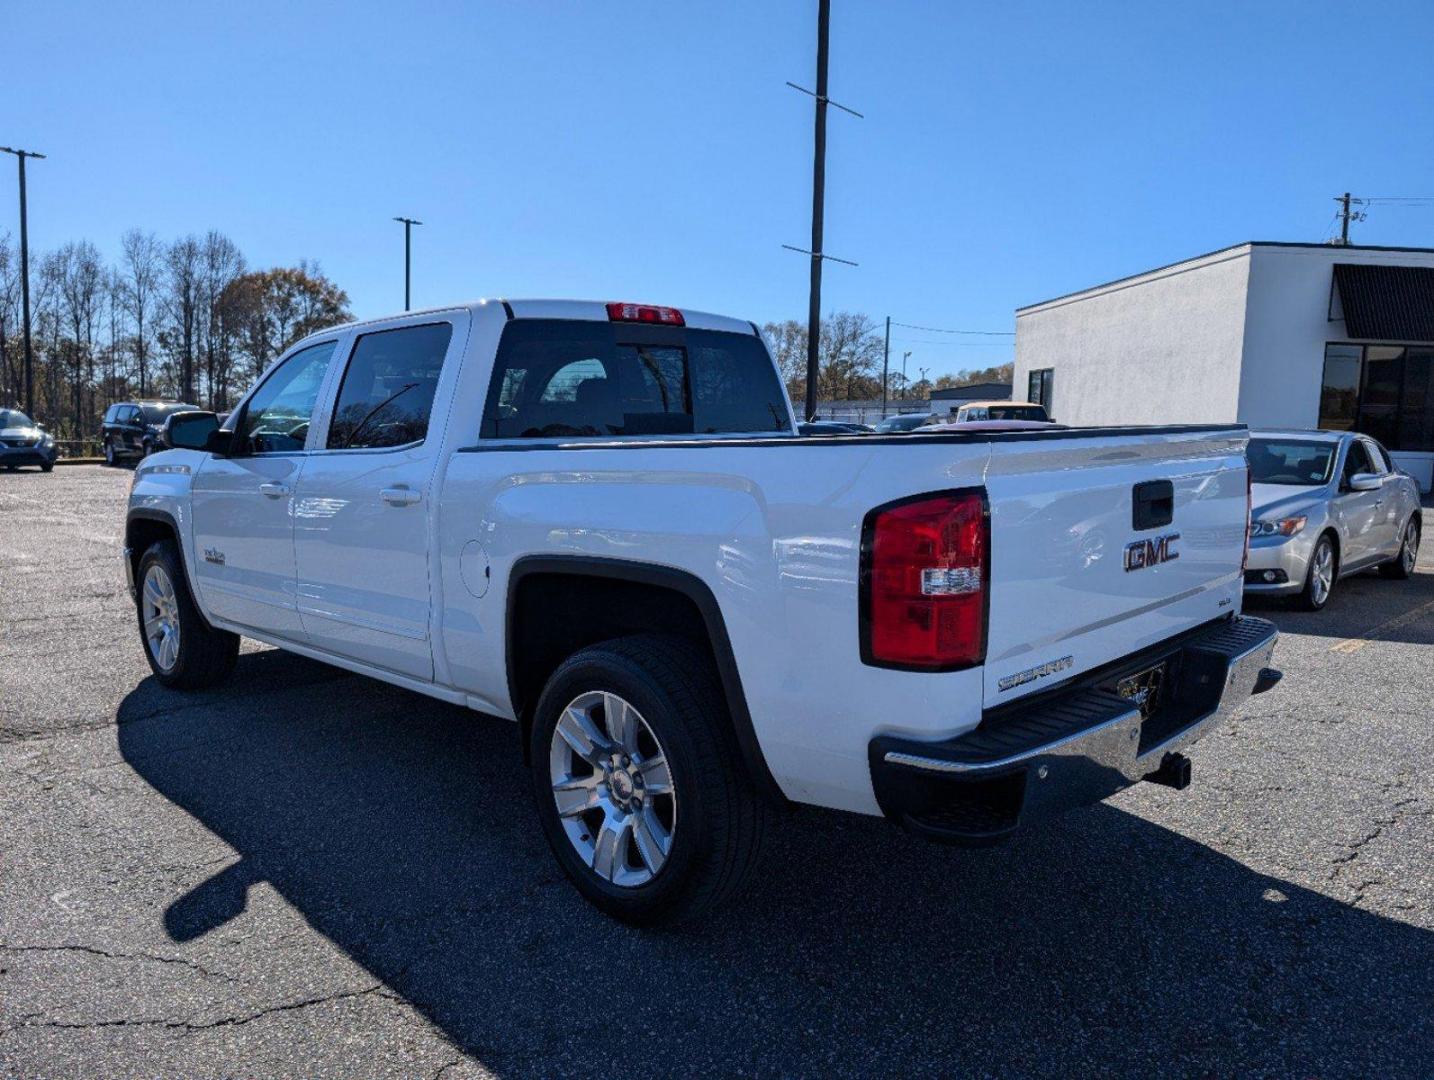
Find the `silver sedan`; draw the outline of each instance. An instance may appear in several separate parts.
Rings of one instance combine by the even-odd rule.
[[[1377,566],[1385,577],[1404,579],[1414,573],[1421,527],[1419,490],[1413,477],[1394,469],[1384,448],[1372,438],[1344,431],[1252,431],[1247,452],[1252,482],[1252,524],[1245,584],[1247,593],[1296,597],[1304,608],[1317,611],[1326,604],[1339,578]]]

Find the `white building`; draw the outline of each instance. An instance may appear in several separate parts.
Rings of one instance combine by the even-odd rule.
[[[1377,437],[1427,492],[1434,467],[1434,249],[1249,242],[1016,310],[1015,388],[1045,405],[1057,420],[1070,424],[1245,423],[1252,427],[1353,428]]]

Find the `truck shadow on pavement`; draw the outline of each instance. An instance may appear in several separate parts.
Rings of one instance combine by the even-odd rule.
[[[156,913],[175,942],[191,942],[219,928],[243,936],[248,889],[266,881],[316,929],[420,1011],[466,1053],[500,1075],[913,1073],[1418,1075],[1434,1058],[1429,1004],[1434,983],[1434,935],[1255,872],[1199,843],[1106,804],[1083,810],[994,850],[963,851],[931,846],[874,819],[807,811],[778,818],[757,886],[733,907],[690,929],[632,931],[590,910],[560,876],[537,826],[512,726],[275,650],[245,654],[229,687],[199,696],[175,695],[147,678],[119,708],[119,748],[138,775],[235,849],[236,861]]]

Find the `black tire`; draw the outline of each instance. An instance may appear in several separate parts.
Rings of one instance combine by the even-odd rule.
[[[171,540],[160,540],[149,547],[141,557],[136,575],[137,594],[136,611],[142,647],[156,677],[164,685],[182,689],[200,689],[220,684],[232,673],[238,655],[239,635],[210,627],[193,603],[178,546]],[[146,584],[152,566],[161,569],[172,588],[174,599],[173,607],[178,623],[177,655],[167,668],[159,661],[146,635]]]
[[[49,463],[44,463],[40,466],[42,473],[51,473],[54,467],[54,462]]]
[[[1298,607],[1307,611],[1316,612],[1321,610],[1326,606],[1338,579],[1338,558],[1332,538],[1327,533],[1320,536],[1310,558],[1304,586],[1296,601]],[[1316,569],[1319,564],[1322,551],[1328,550],[1330,561],[1331,577],[1321,596],[1316,576]]]
[[[1405,580],[1412,577],[1417,560],[1422,531],[1420,514],[1417,510],[1407,521],[1401,533],[1401,544],[1398,552],[1393,559],[1379,566],[1380,575],[1388,579]]]
[[[722,690],[710,659],[701,650],[675,637],[643,635],[610,641],[581,650],[562,663],[548,681],[537,704],[530,737],[531,773],[539,816],[556,859],[584,897],[607,914],[632,925],[670,924],[695,918],[729,900],[742,887],[758,856],[769,808],[753,786],[740,755]],[[564,829],[553,792],[550,756],[556,725],[569,704],[591,690],[618,694],[634,707],[657,740],[670,769],[676,821],[665,862],[647,882],[623,887],[600,876],[582,856]]]
[[[113,468],[117,463],[117,457],[112,440],[106,439],[104,442],[103,451],[106,465]]]

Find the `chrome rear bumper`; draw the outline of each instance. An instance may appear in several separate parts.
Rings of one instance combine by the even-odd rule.
[[[957,738],[933,744],[884,735],[871,742],[869,755],[877,801],[888,816],[932,837],[976,844],[998,840],[1033,818],[1100,799],[1160,771],[1163,763],[1231,714],[1252,694],[1269,690],[1280,676],[1268,667],[1279,632],[1268,620],[1244,616],[1226,620],[1141,654],[1091,680],[988,715],[977,729]],[[1147,716],[1139,705],[1115,692],[1115,686],[1125,675],[1158,667],[1167,683]]]

